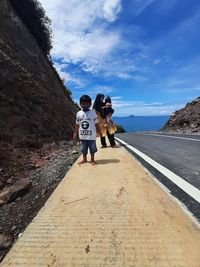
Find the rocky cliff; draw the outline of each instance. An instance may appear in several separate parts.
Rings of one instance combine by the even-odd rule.
[[[61,79],[54,68],[50,60],[49,53],[51,46],[48,29],[43,23],[48,20],[36,0],[0,0],[0,262],[19,235],[33,218],[77,158],[79,154],[79,146],[74,146],[70,139],[72,134],[77,108],[70,96],[70,91],[65,88]]]
[[[200,97],[197,97],[195,100],[190,103],[186,104],[187,105],[183,108],[179,110],[174,112],[168,121],[165,125],[161,130],[167,132],[176,132],[193,133],[200,132]]]
[[[49,149],[52,145],[71,138],[75,119],[75,114],[77,107],[72,100],[61,79],[51,63],[48,53],[51,46],[51,42],[48,38],[48,32],[42,23],[43,19],[43,12],[37,4],[37,0],[0,0],[0,190],[6,186],[21,177],[28,177],[27,170],[34,167],[36,163],[43,156],[48,155]]]
[[[9,0],[1,0],[0,3],[0,91],[0,134],[1,140],[16,142],[28,139],[55,140],[66,139],[70,137],[72,130],[72,126],[74,119],[74,114],[77,109],[70,96],[66,90],[61,80],[44,51],[38,43],[38,41],[24,22],[22,22],[21,18]]]

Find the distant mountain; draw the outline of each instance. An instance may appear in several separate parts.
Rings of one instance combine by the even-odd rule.
[[[116,124],[123,126],[123,127],[127,132],[146,131],[156,131],[161,129],[165,124],[168,120],[170,116],[139,116],[129,115],[131,116],[122,117],[114,116],[113,119]]]
[[[187,103],[185,107],[181,109],[174,112],[168,121],[164,126],[162,130],[166,132],[175,132],[173,131],[180,132],[192,133],[195,132],[200,132],[200,97],[197,97],[195,100],[190,103]]]

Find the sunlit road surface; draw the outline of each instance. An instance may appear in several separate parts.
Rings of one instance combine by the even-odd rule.
[[[4,260],[1,266],[36,267],[40,266],[75,267],[108,267],[159,266],[185,266],[198,267],[200,262],[200,230],[199,226],[179,203],[139,164],[134,159],[122,146],[121,148],[114,148],[99,149],[97,156],[97,165],[93,166],[89,163],[79,166],[75,163],[43,208],[21,236]]]
[[[200,167],[200,135],[167,134],[147,133],[128,133],[126,134],[120,134],[116,136],[125,142],[125,148],[128,145],[132,147],[129,151],[148,169],[153,173],[156,178],[170,190],[170,192],[182,202],[193,214],[199,221],[200,219]]]

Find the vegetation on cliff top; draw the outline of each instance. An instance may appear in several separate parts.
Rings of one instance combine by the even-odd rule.
[[[51,22],[49,18],[46,16],[45,11],[41,5],[38,1],[39,0],[9,0],[18,15],[36,39],[39,45],[46,55],[49,55],[50,51],[52,47],[51,31],[50,26]]]
[[[122,125],[116,125],[117,129],[117,132],[115,133],[125,133],[126,131],[123,127]]]

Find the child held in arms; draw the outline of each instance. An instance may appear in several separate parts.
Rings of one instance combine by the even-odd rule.
[[[91,99],[88,95],[84,95],[80,97],[80,105],[82,109],[76,114],[76,123],[75,130],[73,135],[73,139],[77,141],[78,134],[80,140],[82,144],[82,151],[83,157],[82,161],[79,162],[79,164],[87,163],[87,159],[88,149],[90,150],[91,157],[91,161],[92,165],[96,165],[96,161],[94,160],[94,156],[97,151],[96,143],[96,139],[97,131],[100,135],[100,131],[98,125],[98,120],[95,111],[90,109],[92,103]]]
[[[105,99],[105,105],[102,107],[104,111],[105,118],[105,122],[104,126],[107,127],[111,126],[112,123],[113,125],[113,120],[112,122],[111,118],[114,112],[114,108],[113,110],[112,105],[111,99],[108,95]]]

